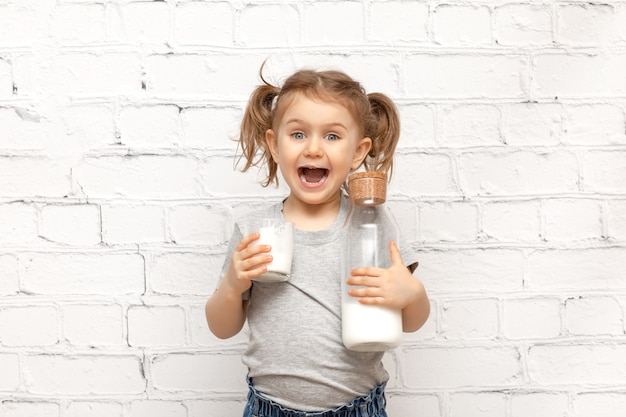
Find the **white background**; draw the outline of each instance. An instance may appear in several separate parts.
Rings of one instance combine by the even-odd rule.
[[[416,274],[424,281],[432,300],[432,316],[421,331],[406,336],[402,346],[387,355],[389,412],[393,417],[622,417],[626,411],[626,276],[626,2],[532,1],[252,1],[0,0],[0,417],[219,417],[240,416],[245,392],[245,371],[239,356],[245,344],[245,333],[225,342],[214,339],[206,327],[202,307],[215,286],[235,215],[283,196],[286,189],[261,188],[255,175],[233,171],[238,123],[263,61],[269,58],[264,75],[277,83],[301,66],[342,69],[361,81],[368,91],[381,91],[392,97],[401,109],[403,126],[389,202],[421,261]]]

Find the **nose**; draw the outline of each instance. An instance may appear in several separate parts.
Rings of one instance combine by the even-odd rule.
[[[305,149],[305,156],[322,156],[323,152],[323,139],[317,136],[313,136],[307,141]]]

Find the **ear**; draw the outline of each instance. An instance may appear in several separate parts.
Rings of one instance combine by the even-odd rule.
[[[274,162],[278,163],[278,149],[277,136],[275,132],[271,129],[268,129],[265,134],[265,139],[273,158]]]
[[[363,137],[360,141],[353,155],[351,169],[354,170],[358,168],[363,162],[365,158],[370,150],[372,146],[372,140],[368,137]]]

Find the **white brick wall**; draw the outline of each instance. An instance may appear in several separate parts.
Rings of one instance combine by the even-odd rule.
[[[263,60],[269,56],[266,77],[278,81],[300,66],[339,67],[363,82],[368,90],[383,91],[395,99],[402,114],[403,128],[390,202],[420,259],[418,273],[432,296],[432,317],[418,333],[406,335],[404,344],[384,358],[390,371],[389,410],[391,416],[454,417],[622,417],[626,411],[626,9],[625,1],[416,1],[62,0],[0,0],[0,417],[225,417],[242,415],[245,370],[239,359],[247,331],[225,342],[212,337],[204,321],[203,303],[215,286],[234,216],[285,194],[285,188],[263,190],[256,182],[257,176],[232,171],[238,122]]]

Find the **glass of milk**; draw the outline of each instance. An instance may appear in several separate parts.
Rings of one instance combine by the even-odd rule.
[[[293,250],[293,245],[294,235],[293,224],[284,220],[269,218],[259,218],[257,219],[251,219],[244,224],[243,231],[246,235],[256,232],[260,233],[260,238],[252,243],[252,245],[262,244],[271,246],[271,253],[273,260],[267,266],[267,272],[255,278],[254,281],[267,282],[286,281],[290,278]]]

